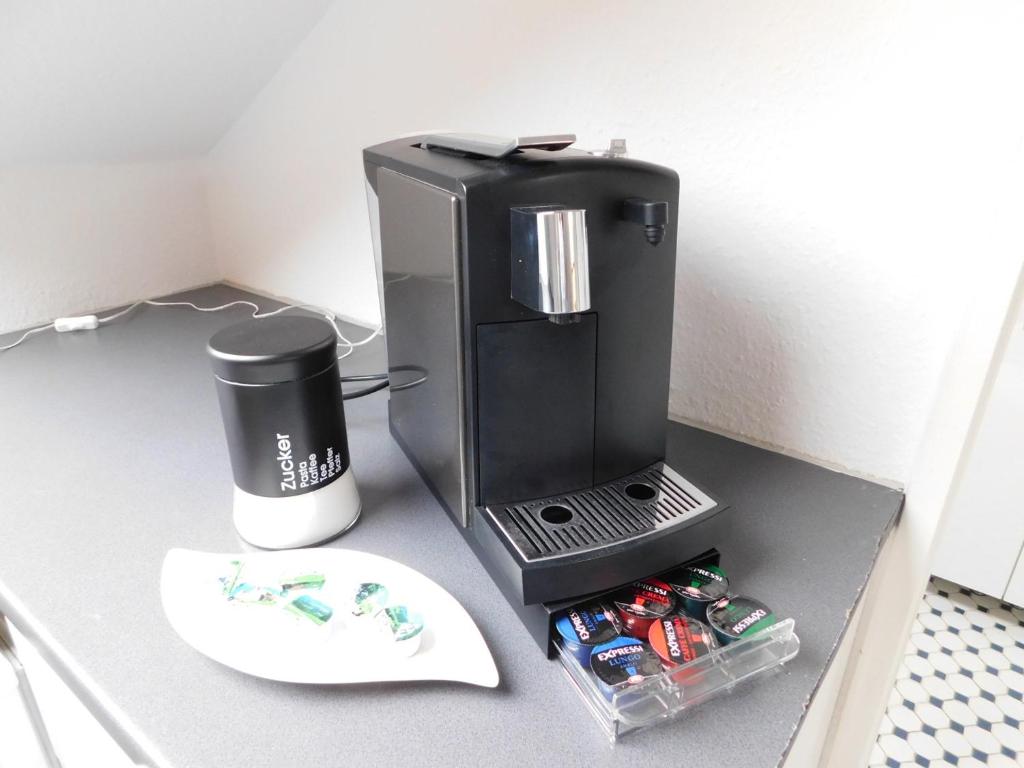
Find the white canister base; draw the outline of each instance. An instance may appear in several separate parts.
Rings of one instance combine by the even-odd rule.
[[[361,502],[352,469],[350,466],[340,477],[327,485],[304,494],[287,497],[261,497],[234,486],[234,525],[239,535],[248,543],[265,549],[283,549],[314,545],[340,535],[355,523],[361,511]]]

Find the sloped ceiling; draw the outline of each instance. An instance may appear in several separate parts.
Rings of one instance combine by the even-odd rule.
[[[209,151],[327,10],[330,0],[0,0],[0,166],[66,163],[112,163],[162,160],[199,155]]]

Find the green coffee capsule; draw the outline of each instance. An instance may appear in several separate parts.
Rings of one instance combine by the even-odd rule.
[[[752,636],[774,625],[777,620],[771,609],[754,599],[741,596],[729,596],[710,605],[707,610],[707,620],[714,631],[718,640],[724,644]]]
[[[679,606],[688,615],[701,621],[705,621],[708,605],[726,596],[729,590],[729,581],[722,569],[714,565],[694,565],[679,568],[663,577],[678,597]]]

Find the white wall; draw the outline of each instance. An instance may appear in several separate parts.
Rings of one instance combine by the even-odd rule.
[[[0,170],[0,332],[47,321],[57,316],[104,308],[217,280],[219,276],[213,259],[201,169],[195,161],[164,164],[55,166]]]
[[[671,412],[674,416],[880,478],[905,481],[945,354],[960,316],[959,282],[995,228],[986,197],[1007,193],[1011,167],[1021,169],[1021,100],[1008,96],[1023,65],[1012,32],[1020,27],[1021,6],[959,2],[771,3],[686,3],[664,0],[636,5],[585,2],[520,4],[513,14],[488,3],[336,4],[211,154],[210,201],[217,256],[224,275],[235,282],[328,305],[367,325],[379,322],[359,151],[367,145],[415,130],[440,126],[504,134],[576,130],[583,146],[604,145],[610,137],[627,136],[633,155],[677,168],[681,177],[679,260]]]
[[[4,116],[0,121],[0,166],[51,163],[149,162],[201,155],[209,150],[322,15],[330,0],[152,0],[140,3],[133,0],[5,0],[0,5],[0,99]]]
[[[984,259],[978,259],[962,287],[968,299],[964,322],[956,335],[942,374],[934,404],[909,475],[903,518],[881,552],[863,597],[863,618],[854,638],[848,635],[844,641],[853,651],[846,674],[840,704],[834,718],[821,768],[860,768],[867,764],[879,722],[889,697],[920,600],[932,568],[933,554],[978,438],[986,403],[990,398],[998,373],[997,363],[1013,332],[1010,312],[1024,285],[1024,251],[1020,237],[1024,224],[1014,224],[1018,237],[987,245]],[[992,212],[1007,222],[1019,221],[1020,200],[1011,196],[991,199]]]
[[[76,312],[91,310],[220,279],[213,257],[199,161],[323,14],[329,0],[182,0],[142,3],[131,0],[6,0],[0,4],[0,332]]]
[[[1009,313],[1008,324],[1010,328],[1005,346],[993,362],[993,381],[987,399],[979,407],[977,434],[971,450],[964,460],[963,476],[945,517],[942,535],[936,544],[932,569],[934,574],[960,585],[1018,604],[1024,597],[1010,593],[1011,578],[1018,564],[1024,543],[1024,477],[1020,449],[1024,426],[1024,287],[1022,283],[1015,305]]]

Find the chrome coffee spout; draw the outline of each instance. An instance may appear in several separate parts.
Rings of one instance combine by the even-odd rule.
[[[571,322],[575,316],[590,309],[590,272],[585,209],[566,209],[562,206],[513,207],[511,226],[511,295],[514,300],[533,310],[547,314],[553,322]]]

